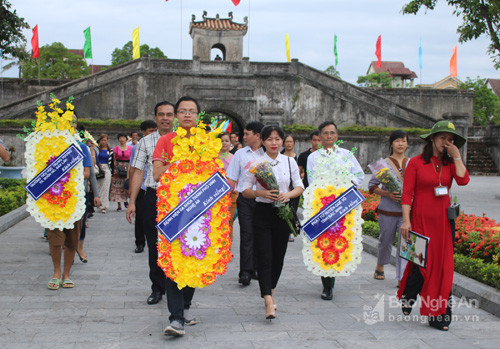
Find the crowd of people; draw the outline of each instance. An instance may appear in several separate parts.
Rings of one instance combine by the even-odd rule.
[[[135,253],[141,253],[147,247],[151,293],[145,302],[156,305],[166,294],[170,324],[164,331],[165,335],[180,336],[185,334],[184,326],[197,324],[190,310],[195,289],[187,286],[179,290],[176,282],[168,278],[158,265],[158,232],[156,226],[158,181],[171,164],[169,160],[173,156],[174,120],[191,136],[190,129],[196,125],[201,108],[195,99],[186,96],[179,99],[175,104],[165,101],[158,103],[154,108],[154,120],[146,120],[141,125],[142,139],[136,131],[129,136],[120,133],[117,138],[119,145],[111,149],[108,135],[102,134],[96,142],[80,127],[80,132],[88,144],[79,143],[84,155],[84,174],[86,182],[88,210],[72,229],[48,230],[48,238],[55,272],[47,287],[57,289],[62,281],[62,287],[75,287],[69,276],[75,251],[83,263],[89,261],[83,247],[85,237],[85,223],[94,207],[104,214],[109,210],[109,202],[116,202],[120,211],[122,202],[126,209],[126,220],[135,226]],[[281,127],[252,121],[244,126],[242,138],[245,146],[240,143],[240,134],[236,132],[219,134],[222,145],[219,153],[228,181],[233,186],[231,214],[232,221],[238,218],[240,237],[240,253],[238,281],[242,286],[249,286],[252,279],[258,280],[261,296],[264,301],[266,319],[276,318],[278,307],[274,297],[283,267],[287,246],[293,239],[289,225],[278,215],[276,203],[287,204],[296,212],[302,192],[315,181],[315,167],[322,156],[335,153],[337,161],[349,161],[354,186],[361,186],[365,173],[353,153],[338,146],[339,132],[334,121],[324,121],[310,136],[311,147],[299,155],[294,151],[295,139],[290,135],[285,135]],[[393,132],[388,139],[389,155],[387,159],[403,186],[402,193],[388,191],[374,175],[369,182],[369,191],[382,196],[378,208],[380,231],[378,258],[373,277],[378,280],[385,279],[384,265],[389,263],[393,241],[398,235],[398,244],[407,239],[410,230],[431,238],[426,269],[397,258],[396,273],[403,314],[409,314],[418,294],[422,299],[421,314],[429,317],[429,325],[446,331],[451,321],[450,301],[453,272],[453,253],[452,224],[446,214],[450,199],[448,191],[454,178],[458,185],[467,185],[469,178],[458,149],[466,142],[448,121],[439,121],[423,139],[426,143],[422,154],[411,159],[407,159],[408,135],[400,130]],[[248,169],[248,163],[258,163],[268,161],[280,190],[267,190]],[[335,277],[322,277],[321,300],[332,300]],[[63,244],[65,264],[62,271],[61,260]],[[433,300],[439,300],[439,306],[430,306]]]

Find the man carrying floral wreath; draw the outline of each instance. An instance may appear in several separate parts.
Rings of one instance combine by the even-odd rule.
[[[189,311],[194,293],[195,289],[189,286],[179,289],[176,282],[166,277],[166,287],[167,303],[170,314],[169,319],[170,325],[165,328],[164,333],[167,336],[181,336],[185,334],[184,325],[195,325],[197,321],[189,316]],[[173,146],[172,139],[177,136],[177,133],[170,133],[163,136],[159,139],[153,154],[153,177],[156,182],[159,181],[163,173],[165,173],[171,164],[169,160],[173,157]],[[200,109],[198,102],[193,97],[184,96],[179,99],[174,108],[174,112],[180,127],[186,131],[186,137],[191,137],[190,129],[197,126],[197,119]]]
[[[307,176],[308,184],[312,185],[314,181],[315,166],[318,161],[319,157],[328,155],[328,151],[333,152],[337,157],[337,162],[350,161],[352,165],[350,172],[354,177],[353,183],[356,187],[362,184],[364,177],[364,173],[359,163],[349,150],[339,147],[336,144],[338,140],[338,131],[334,121],[324,121],[318,128],[322,148],[310,154],[307,159]],[[322,277],[321,278],[324,289],[320,297],[324,300],[331,300],[333,297],[333,290],[335,283],[335,277]]]

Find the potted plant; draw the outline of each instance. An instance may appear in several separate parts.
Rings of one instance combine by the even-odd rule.
[[[3,163],[3,166],[0,166],[0,177],[7,178],[23,178],[22,171],[26,168],[24,167],[16,167],[14,163],[16,158],[16,150],[14,146],[10,146],[8,150],[10,154],[10,158],[9,161]]]

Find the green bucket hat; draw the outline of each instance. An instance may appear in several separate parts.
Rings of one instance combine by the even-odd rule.
[[[466,143],[466,139],[460,135],[456,132],[455,127],[453,123],[445,120],[441,120],[434,124],[430,132],[419,136],[424,140],[430,142],[430,137],[435,134],[445,132],[454,134],[454,143],[459,149]]]

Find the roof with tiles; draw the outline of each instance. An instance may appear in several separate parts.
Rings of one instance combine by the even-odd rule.
[[[494,93],[498,96],[500,96],[500,79],[488,79],[487,82],[488,85]]]
[[[205,10],[202,17],[203,21],[195,21],[195,15],[192,16],[192,21],[190,25],[190,33],[195,28],[217,31],[228,31],[232,30],[239,31],[245,31],[248,29],[247,22],[247,18],[245,17],[245,24],[233,22],[233,16],[231,11],[229,14],[229,18],[220,18],[218,13],[215,18],[206,18],[207,13]]]
[[[412,71],[405,67],[403,62],[393,61],[381,61],[381,67],[377,67],[377,61],[372,61],[371,64],[375,72],[375,73],[388,72],[390,76],[400,76],[406,79],[412,79],[417,78],[416,73]]]

